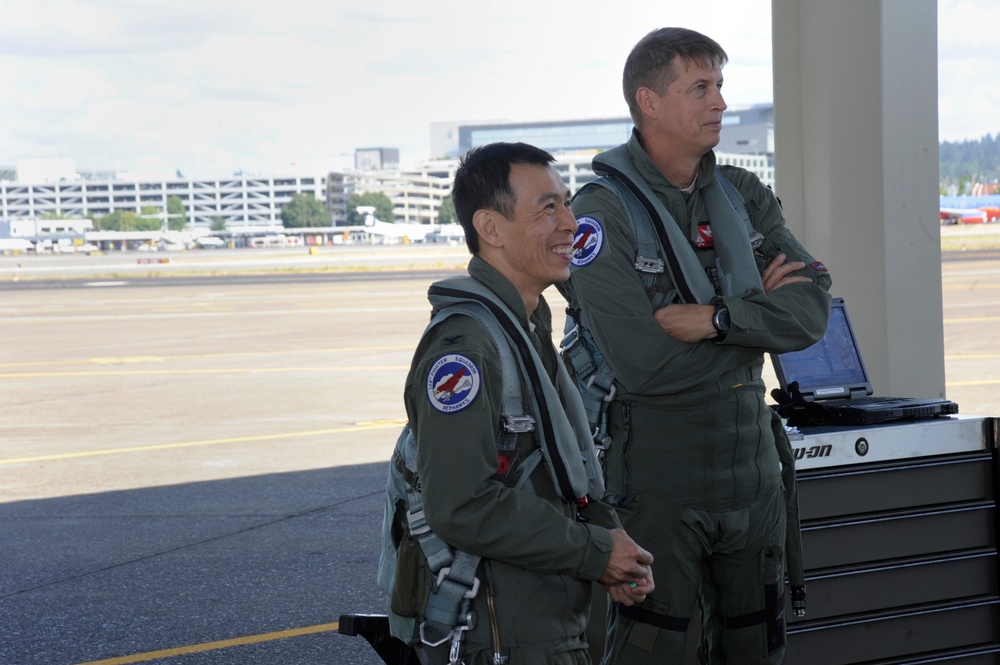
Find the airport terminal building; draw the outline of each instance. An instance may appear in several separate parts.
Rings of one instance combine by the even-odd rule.
[[[594,178],[590,162],[595,153],[627,141],[633,127],[629,117],[523,123],[475,122],[431,123],[431,149],[437,159],[402,169],[397,150],[390,148],[358,148],[353,170],[306,174],[238,175],[211,179],[118,177],[109,172],[64,175],[47,182],[7,169],[0,169],[0,221],[51,217],[96,218],[118,210],[139,213],[145,208],[166,210],[169,197],[178,197],[185,207],[187,227],[208,229],[220,219],[229,228],[281,226],[281,209],[295,194],[309,194],[325,202],[331,216],[331,227],[346,224],[348,199],[355,193],[384,192],[394,204],[395,221],[410,223],[437,224],[442,201],[449,196],[459,157],[471,148],[495,141],[524,141],[541,147],[556,155],[558,169],[572,193]],[[722,140],[716,151],[719,163],[739,165],[755,173],[766,183],[773,186],[773,104],[762,104],[726,110]]]

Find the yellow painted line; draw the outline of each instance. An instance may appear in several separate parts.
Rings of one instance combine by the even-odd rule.
[[[946,387],[969,386],[998,385],[1000,385],[1000,379],[991,379],[987,380],[969,381],[946,382]]]
[[[113,658],[86,662],[77,665],[124,665],[132,663],[141,663],[159,659],[253,644],[319,633],[334,631],[339,629],[339,622],[330,623],[224,640],[155,651],[148,652]]]
[[[130,370],[91,370],[52,372],[24,372],[0,373],[0,378],[78,377],[99,376],[121,376],[125,375],[142,376],[165,375],[196,375],[219,374],[260,373],[306,373],[310,372],[395,371],[408,370],[410,366],[372,366],[368,365],[352,367],[316,367],[246,368],[230,368],[179,370],[152,369]]]
[[[119,454],[123,454],[223,444],[275,440],[316,436],[348,432],[352,432],[401,427],[407,421],[403,419],[396,420],[389,419],[385,420],[359,422],[350,427],[311,431],[205,440],[201,441],[182,442],[123,448],[97,450],[5,459],[0,459],[0,465],[59,460]]]

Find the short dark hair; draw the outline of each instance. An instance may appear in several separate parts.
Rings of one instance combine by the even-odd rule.
[[[520,142],[514,143],[496,142],[471,149],[464,155],[456,172],[451,194],[459,222],[464,229],[467,247],[474,256],[479,252],[478,236],[473,225],[473,217],[478,210],[487,209],[495,211],[509,219],[515,214],[516,196],[509,183],[510,168],[516,164],[531,164],[545,166],[552,164],[555,160],[551,154],[535,146]]]
[[[662,96],[678,75],[675,63],[677,58],[688,61],[698,62],[710,67],[717,66],[721,68],[728,62],[728,56],[719,44],[707,36],[689,29],[673,27],[652,30],[634,46],[625,63],[623,74],[623,91],[634,124],[638,127],[642,117],[636,99],[636,93],[640,87],[647,87]]]

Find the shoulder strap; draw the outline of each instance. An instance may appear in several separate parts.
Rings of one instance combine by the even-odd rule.
[[[664,272],[665,265],[661,257],[660,244],[649,212],[641,203],[634,193],[616,177],[605,176],[584,186],[580,191],[584,191],[587,187],[598,186],[608,189],[617,196],[625,211],[635,239],[636,256],[634,267],[640,273],[646,293],[654,302],[654,310],[668,303],[656,304],[655,300],[659,296],[654,292],[655,276]]]
[[[715,178],[721,186],[730,203],[737,212],[741,220],[748,229],[748,234],[753,232],[752,224],[742,195],[732,182],[730,182],[722,173],[721,168],[718,164],[715,168]]]

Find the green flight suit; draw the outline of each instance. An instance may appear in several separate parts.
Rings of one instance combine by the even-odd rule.
[[[478,576],[483,584],[474,602],[477,626],[466,634],[463,661],[469,665],[494,663],[493,630],[499,641],[497,649],[509,665],[580,665],[590,662],[585,632],[590,610],[591,584],[603,573],[613,548],[609,529],[621,526],[614,509],[596,500],[583,510],[560,497],[542,461],[530,475],[531,491],[513,489],[502,481],[495,438],[501,422],[503,387],[496,344],[478,322],[468,316],[452,316],[435,326],[417,347],[405,387],[405,407],[417,441],[419,475],[428,525],[441,539],[456,548],[482,557]],[[520,318],[546,368],[549,380],[554,380],[558,357],[551,340],[551,313],[543,298],[529,321],[522,300],[513,285],[487,263],[474,256],[469,265],[470,275],[487,286]],[[443,359],[463,357],[472,365],[462,376],[470,382],[453,386],[456,391],[466,389],[462,408],[444,413],[430,393],[428,378]],[[502,462],[508,474],[539,445],[534,433],[518,434],[517,455]],[[522,378],[522,393],[526,400],[532,389]],[[575,392],[563,398],[577,399]]]
[[[689,621],[700,600],[718,609],[710,631],[728,663],[778,663],[783,655],[785,631],[781,604],[786,515],[780,466],[761,376],[764,353],[803,349],[822,337],[828,319],[830,278],[824,266],[809,255],[787,229],[777,198],[756,176],[740,168],[722,166],[722,174],[737,187],[748,206],[754,228],[765,237],[753,256],[760,272],[780,253],[807,266],[796,274],[808,276],[812,282],[788,285],[767,294],[755,288],[743,296],[716,297],[713,301],[727,304],[733,327],[723,342],[682,343],[666,334],[652,316],[651,300],[634,265],[636,255],[634,234],[616,195],[605,188],[591,187],[578,194],[572,205],[579,222],[588,217],[601,227],[599,251],[586,265],[574,266],[572,279],[560,289],[581,312],[613,371],[619,392],[608,413],[612,443],[606,458],[606,500],[617,506],[627,531],[641,546],[653,553],[656,589],[638,611],[611,606],[606,664],[679,663]],[[715,157],[712,151],[703,156],[693,191],[689,196],[668,181],[647,156],[634,132],[627,146],[633,164],[671,214],[706,269],[716,265],[702,190],[714,176]],[[665,270],[653,288],[673,303],[678,291]]]

